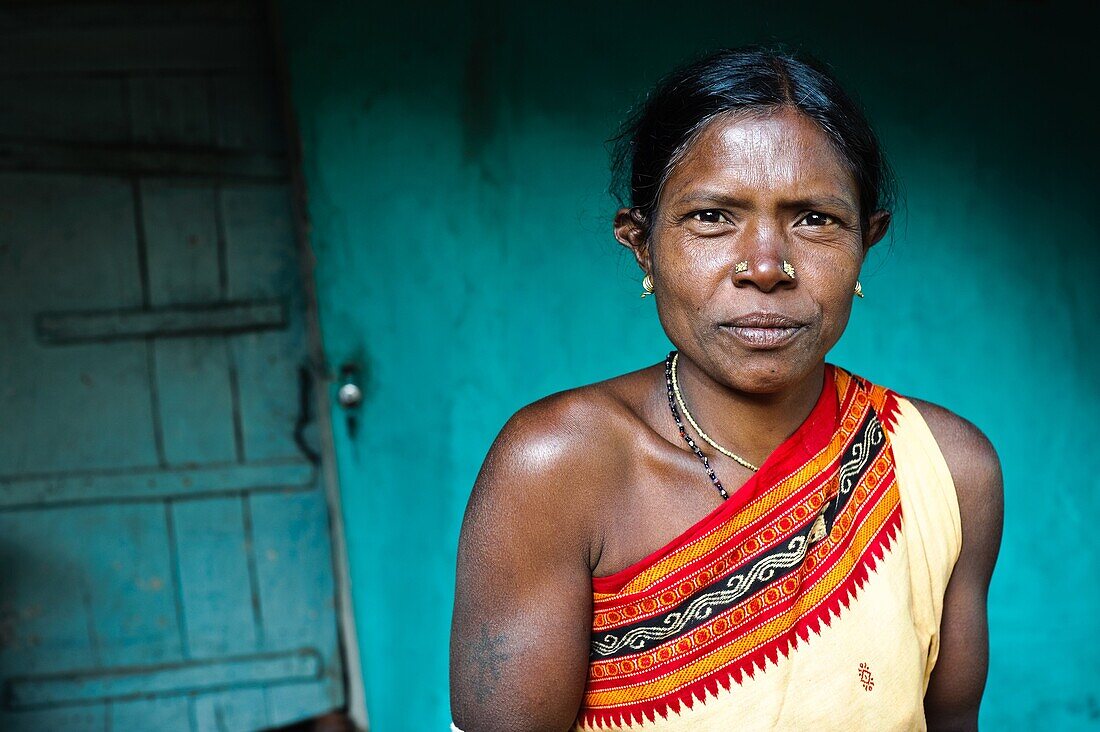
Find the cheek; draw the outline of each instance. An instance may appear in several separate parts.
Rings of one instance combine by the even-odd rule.
[[[729,262],[729,245],[713,239],[703,240],[688,238],[670,239],[664,241],[654,249],[654,261],[658,275],[663,279],[667,294],[686,301],[701,301],[710,296],[728,274]]]
[[[820,312],[822,334],[826,340],[830,341],[830,346],[838,339],[845,328],[850,317],[852,304],[852,292],[847,286],[847,272],[834,274],[820,281],[814,293],[814,299]]]
[[[699,346],[709,341],[714,335],[707,326],[710,320],[707,314],[715,299],[715,293],[721,285],[727,265],[725,259],[706,247],[689,245],[672,247],[666,245],[660,255],[654,255],[656,276],[660,281],[656,304],[658,317],[666,334],[680,348],[692,343]]]
[[[844,288],[844,283],[851,279],[853,283],[862,265],[863,257],[862,247],[858,244],[858,239],[850,241],[846,239],[821,242],[797,242],[792,249],[792,255],[799,269],[811,273],[823,291],[834,293]]]
[[[821,314],[823,325],[826,330],[843,329],[850,315],[852,305],[853,287],[861,265],[861,255],[845,250],[831,250],[827,252],[817,252],[816,256],[803,258],[801,269],[807,274],[801,278],[805,294],[813,299]]]
[[[836,331],[843,330],[847,323],[851,312],[851,300],[843,296],[840,296],[823,305],[824,314],[823,319],[827,327]]]

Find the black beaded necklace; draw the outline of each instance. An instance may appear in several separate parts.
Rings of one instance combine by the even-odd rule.
[[[709,477],[723,499],[728,499],[729,495],[710,465],[708,457],[704,454],[690,435],[686,431],[677,408],[674,396],[672,377],[672,361],[677,351],[673,350],[669,352],[665,362],[665,374],[669,406],[680,434],[702,463]]]

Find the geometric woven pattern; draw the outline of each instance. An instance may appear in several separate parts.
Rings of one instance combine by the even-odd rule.
[[[876,563],[899,534],[902,507],[886,430],[896,403],[893,393],[828,364],[824,390],[808,418],[730,498],[668,545],[615,575],[593,579],[594,599],[589,674],[577,727],[640,726],[699,703],[759,673],[807,642],[853,602]]]

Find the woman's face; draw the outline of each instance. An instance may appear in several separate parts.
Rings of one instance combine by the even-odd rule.
[[[774,393],[800,382],[815,370],[842,334],[850,314],[853,290],[867,248],[884,235],[889,215],[876,212],[865,232],[860,228],[859,192],[854,178],[818,124],[794,110],[785,108],[769,114],[719,117],[707,125],[674,166],[662,190],[647,238],[622,210],[616,220],[616,237],[633,249],[642,267],[653,276],[658,313],[664,329],[677,349],[716,380],[732,388],[751,393]],[[794,279],[784,272],[784,260],[794,267]]]

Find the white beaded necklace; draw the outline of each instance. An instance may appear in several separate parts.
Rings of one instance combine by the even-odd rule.
[[[676,369],[679,355],[677,351],[672,359],[671,366],[671,379],[674,393],[681,410],[693,428],[703,440],[726,456],[734,460],[743,466],[755,472],[760,468],[717,443],[702,430],[692,416],[685,403],[679,388]]]

